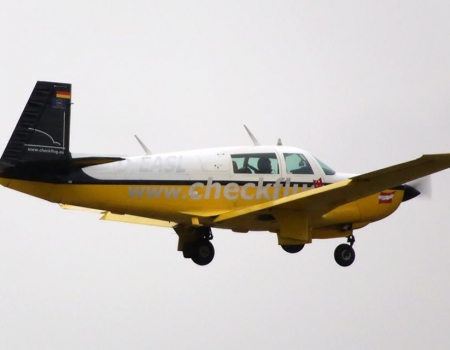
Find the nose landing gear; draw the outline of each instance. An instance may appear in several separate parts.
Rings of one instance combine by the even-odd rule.
[[[355,242],[355,238],[353,235],[349,235],[347,240],[349,244],[342,244],[340,245],[335,249],[334,256],[336,263],[344,267],[350,266],[354,261],[355,259],[355,252],[352,246]]]

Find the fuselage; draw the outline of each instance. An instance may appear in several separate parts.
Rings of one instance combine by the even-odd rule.
[[[263,230],[275,232],[279,229],[269,210],[255,216],[215,224],[213,218],[220,214],[277,199],[350,178],[352,174],[337,173],[306,151],[297,148],[284,146],[249,146],[216,148],[132,157],[126,157],[122,160],[105,164],[90,166],[59,174],[53,178],[42,177],[43,181],[30,180],[25,177],[21,179],[1,179],[3,185],[53,202],[108,211],[117,214],[126,214],[190,225],[194,217],[201,224],[242,232]],[[403,198],[403,190],[392,189],[340,206],[324,215],[315,216],[311,213],[311,224],[315,231],[314,238],[326,238],[339,236],[342,230],[335,228],[350,222],[355,229],[389,215],[397,209]],[[262,157],[266,163],[263,169]]]

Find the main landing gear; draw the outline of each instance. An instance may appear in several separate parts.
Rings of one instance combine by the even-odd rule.
[[[349,235],[347,240],[349,244],[345,244],[345,243],[340,245],[336,248],[334,253],[335,261],[341,266],[345,267],[349,266],[354,262],[355,258],[355,252],[353,248],[352,247],[355,242],[355,238],[353,235]]]
[[[202,228],[197,228],[195,233],[201,237],[189,243],[185,243],[183,249],[183,256],[186,258],[190,258],[195,264],[203,266],[209,264],[213,260],[215,253],[214,247],[210,241],[213,237],[211,229],[208,227],[200,227]]]
[[[281,246],[284,251],[292,254],[300,252],[304,247],[304,244],[301,244],[297,245],[281,245]]]

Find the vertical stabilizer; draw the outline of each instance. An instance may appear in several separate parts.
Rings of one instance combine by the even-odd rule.
[[[38,81],[36,84],[3,154],[0,160],[13,164],[19,162],[60,159],[70,157],[69,147],[70,133],[71,84],[47,82]]]

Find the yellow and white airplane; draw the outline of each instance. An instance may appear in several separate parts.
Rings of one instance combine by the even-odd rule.
[[[390,215],[404,202],[421,193],[408,182],[450,167],[450,154],[425,155],[415,160],[360,175],[338,173],[304,150],[280,145],[272,146],[261,146],[249,131],[254,146],[216,148],[172,153],[152,154],[138,138],[147,155],[134,157],[78,156],[70,152],[71,84],[38,81],[0,160],[0,183],[6,187],[59,204],[64,208],[93,210],[103,214],[102,219],[154,225],[173,228],[179,237],[178,250],[199,265],[209,264],[214,256],[211,228],[229,229],[235,232],[266,231],[276,233],[279,245],[288,253],[297,253],[314,239],[347,238],[347,242],[338,246],[333,255],[340,266],[350,266],[355,259],[353,231]]]

